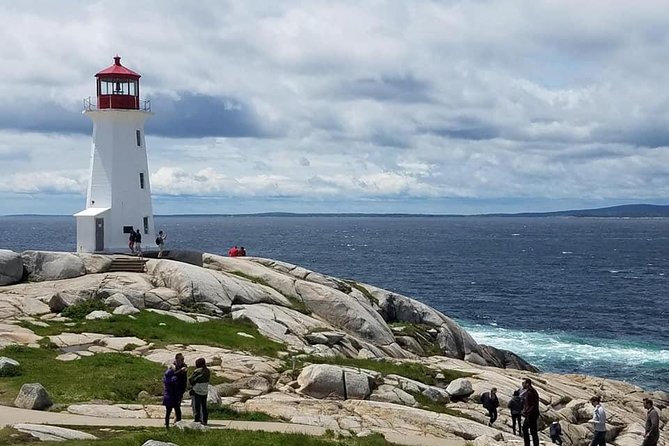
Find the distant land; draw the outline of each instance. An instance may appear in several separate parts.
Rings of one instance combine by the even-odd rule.
[[[420,214],[398,213],[306,213],[274,212],[247,214],[156,214],[157,217],[183,216],[204,217],[220,216],[227,217],[244,217],[248,216],[255,217],[414,217],[418,216],[425,217],[583,217],[606,218],[669,218],[669,205],[631,204],[600,208],[568,210],[545,212],[501,213],[477,214]],[[64,217],[68,215],[15,214],[17,215],[7,215],[4,217]]]

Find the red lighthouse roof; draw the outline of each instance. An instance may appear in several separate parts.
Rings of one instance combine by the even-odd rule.
[[[114,76],[129,77],[137,79],[141,77],[141,75],[125,67],[120,63],[121,57],[117,55],[114,58],[114,64],[107,68],[99,72],[95,75],[96,77],[105,76]]]

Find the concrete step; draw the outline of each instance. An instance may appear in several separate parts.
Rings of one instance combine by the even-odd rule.
[[[125,257],[118,257],[113,259],[108,272],[146,272],[145,264],[146,260],[137,258]]]

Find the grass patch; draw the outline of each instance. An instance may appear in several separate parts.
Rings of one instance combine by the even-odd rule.
[[[211,430],[207,432],[181,432],[176,429],[169,430],[150,428],[113,428],[113,435],[94,427],[84,427],[72,426],[73,429],[85,431],[97,436],[99,440],[88,441],[76,440],[59,442],[58,446],[138,446],[150,439],[177,444],[181,446],[326,446],[340,445],[347,446],[392,446],[396,444],[386,441],[381,435],[376,434],[361,438],[353,437],[349,438],[335,439],[327,435],[319,437],[302,434],[289,434],[269,432],[234,430]],[[0,444],[15,445],[34,445],[34,441],[15,430],[11,428],[0,429]]]
[[[23,383],[40,383],[46,388],[55,404],[80,402],[94,399],[109,400],[116,402],[134,402],[142,389],[155,396],[162,394],[162,378],[165,367],[144,359],[120,353],[102,353],[68,362],[59,361],[55,359],[59,352],[47,349],[12,346],[0,350],[0,356],[8,356],[20,363],[23,371],[21,376],[0,378],[0,401],[11,405]]]
[[[229,318],[219,319],[198,323],[188,323],[169,316],[146,311],[134,315],[135,319],[121,315],[113,315],[110,319],[86,321],[76,321],[75,325],[69,327],[63,323],[50,322],[50,327],[41,327],[25,322],[21,324],[41,336],[57,335],[63,332],[69,332],[76,333],[89,332],[122,336],[135,336],[147,342],[152,342],[159,346],[170,344],[202,344],[245,351],[261,355],[275,357],[279,351],[285,350],[284,346],[261,335],[252,323],[244,321],[234,321]],[[255,338],[244,337],[236,334],[241,331],[250,334]]]
[[[351,280],[345,280],[345,282],[353,288],[354,288],[361,292],[372,304],[379,305],[379,303],[378,299],[374,296],[363,286],[359,283],[355,281]]]
[[[376,371],[385,376],[391,374],[399,375],[429,385],[435,385],[437,381],[435,377],[440,371],[445,377],[445,381],[451,382],[453,379],[472,376],[472,374],[453,370],[435,370],[418,363],[395,363],[390,361],[339,357],[333,358],[309,357],[300,362],[299,367],[303,367],[305,363],[314,363],[339,365],[359,368]]]
[[[273,421],[271,422],[284,421],[261,412],[238,412],[226,407],[209,407],[209,419],[237,420],[250,421]]]
[[[87,299],[83,301],[66,307],[61,313],[61,317],[62,316],[75,320],[84,320],[87,315],[93,311],[100,310],[105,311],[109,310],[109,306],[105,305],[103,301],[98,299]]]
[[[435,327],[429,325],[423,324],[397,323],[393,323],[388,325],[392,328],[403,328],[400,332],[393,331],[394,334],[399,334],[412,337],[418,342],[425,352],[427,356],[436,356],[444,354],[440,347],[432,338],[432,337],[427,331]]]
[[[414,397],[421,408],[427,410],[439,413],[442,413],[461,418],[469,419],[475,421],[477,420],[458,409],[450,408],[446,405],[442,403],[441,404],[434,401],[424,395],[420,393],[414,392],[408,392]]]

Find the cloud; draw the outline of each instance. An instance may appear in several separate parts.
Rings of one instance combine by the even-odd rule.
[[[120,52],[124,64],[141,74],[141,97],[151,99],[155,115],[147,123],[147,142],[154,192],[170,199],[254,199],[257,203],[330,200],[353,203],[362,200],[388,200],[390,208],[416,200],[431,202],[467,199],[484,207],[498,201],[523,199],[534,207],[542,200],[667,200],[669,179],[660,167],[669,163],[668,107],[666,42],[669,38],[669,11],[663,1],[528,2],[520,0],[503,1],[328,2],[202,1],[185,6],[177,1],[103,2],[72,1],[61,5],[25,2],[6,9],[0,17],[0,95],[0,184],[4,192],[72,194],[84,186],[90,153],[91,122],[81,115],[81,99],[95,92],[94,73],[112,63],[111,56]]]

